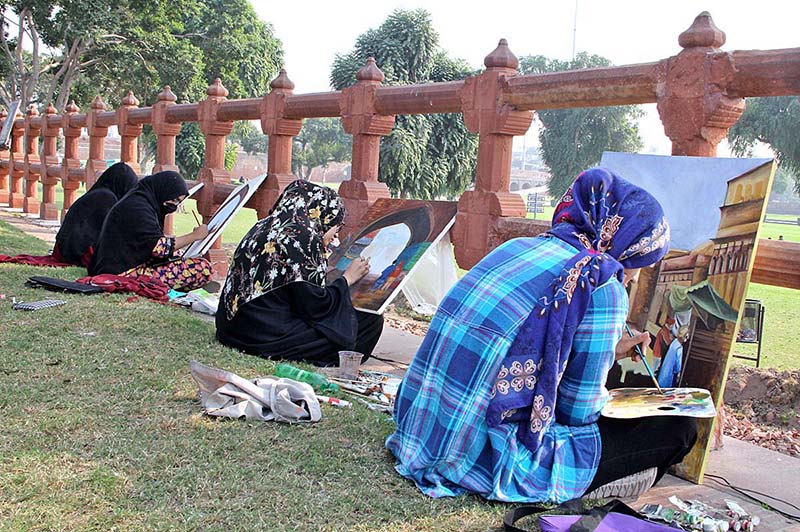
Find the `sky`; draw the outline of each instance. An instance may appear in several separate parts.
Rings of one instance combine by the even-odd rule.
[[[564,60],[572,57],[574,40],[575,50],[606,56],[615,66],[655,61],[677,54],[680,50],[677,38],[703,10],[711,13],[716,25],[728,35],[723,50],[791,48],[800,46],[797,24],[800,19],[800,0],[663,0],[540,0],[493,2],[442,0],[413,1],[381,0],[308,0],[301,2],[251,1],[261,19],[272,24],[275,34],[283,43],[287,73],[296,86],[295,93],[330,91],[328,78],[335,54],[349,52],[360,34],[379,25],[394,10],[424,8],[430,12],[433,25],[440,35],[440,46],[452,56],[461,58],[474,67],[482,67],[484,57],[493,50],[500,38],[506,38],[512,51],[518,56],[537,54]],[[643,106],[646,114],[640,125],[646,151],[669,153],[669,144],[653,105]],[[535,130],[528,134],[528,142],[535,142]]]

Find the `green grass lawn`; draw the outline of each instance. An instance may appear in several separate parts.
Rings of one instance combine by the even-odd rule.
[[[761,367],[774,368],[785,370],[800,368],[800,340],[798,336],[796,327],[800,324],[800,291],[791,289],[753,283],[749,286],[747,297],[761,300],[766,307],[762,351]],[[751,344],[733,343],[733,352],[744,354],[748,356],[755,356],[758,347]],[[737,359],[737,363],[753,365],[754,363]]]
[[[323,408],[323,420],[313,426],[214,420],[204,417],[187,367],[191,359],[236,372],[247,379],[271,373],[274,363],[227,349],[215,341],[213,324],[187,311],[141,299],[128,303],[126,295],[57,295],[68,302],[65,306],[29,312],[11,310],[11,297],[31,301],[55,294],[24,287],[24,281],[33,274],[72,279],[86,274],[81,268],[49,269],[0,264],[0,321],[0,410],[0,531],[106,530],[346,530],[350,531],[497,530],[508,505],[487,503],[473,496],[442,500],[430,500],[393,470],[394,462],[382,444],[393,428],[390,418],[356,405],[351,409]],[[0,248],[5,253],[46,253],[48,245],[0,222]]]

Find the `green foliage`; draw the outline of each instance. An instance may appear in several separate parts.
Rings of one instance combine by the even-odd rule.
[[[474,179],[477,150],[477,136],[466,131],[461,114],[398,116],[392,133],[381,141],[379,180],[386,183],[394,194],[405,197],[428,198],[458,196]],[[338,90],[354,84],[356,72],[365,64],[368,57],[374,57],[378,66],[386,76],[384,84],[396,85],[458,80],[474,73],[463,61],[451,58],[438,46],[438,35],[434,29],[427,11],[419,9],[414,11],[396,10],[377,28],[369,30],[358,37],[352,51],[336,56],[330,77],[332,86]]]
[[[239,121],[234,124],[233,132],[228,137],[230,141],[238,143],[246,153],[251,154],[264,153],[268,153],[268,136],[263,134],[249,121]]]
[[[324,168],[331,162],[342,162],[351,160],[352,148],[352,137],[344,132],[339,118],[316,118],[304,121],[300,134],[295,137],[292,155],[292,171],[300,178],[307,179],[312,169],[320,166]]]
[[[800,99],[793,96],[781,97],[747,98],[747,107],[741,118],[729,131],[728,138],[733,152],[739,156],[751,156],[753,149],[758,142],[768,144],[775,153],[781,168],[790,174],[794,179],[795,193],[800,194],[800,138],[797,134],[797,127],[800,122]]]
[[[9,32],[0,69],[13,74],[4,76],[0,91],[5,100],[14,94],[22,95],[25,102],[46,104],[53,100],[61,110],[71,96],[84,109],[98,93],[114,105],[131,89],[146,104],[153,103],[162,86],[168,83],[180,101],[196,101],[204,97],[206,87],[216,77],[220,77],[233,98],[257,96],[267,92],[270,79],[277,73],[283,59],[280,41],[274,37],[272,27],[260,20],[248,0],[84,0],[26,1],[2,2],[9,18],[3,21],[3,30]],[[13,51],[16,46],[15,27],[10,15],[20,18],[28,31],[25,49],[38,45],[38,67],[30,60],[26,66],[15,61]]]
[[[636,121],[643,115],[638,106],[615,106],[610,107],[540,110],[536,112],[543,125],[539,136],[543,158],[552,174],[547,186],[551,195],[560,196],[580,172],[599,163],[604,150],[635,152],[643,148]],[[519,71],[524,74],[532,74],[608,66],[611,62],[600,56],[584,53],[578,54],[573,61],[553,60],[540,55],[521,57]]]
[[[179,166],[181,174],[187,179],[196,180],[199,171],[203,165],[205,150],[205,140],[197,122],[184,123],[179,134],[176,139],[176,164]]]

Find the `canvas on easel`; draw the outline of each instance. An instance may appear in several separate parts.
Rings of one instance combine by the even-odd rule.
[[[452,202],[392,199],[383,198],[376,201],[368,210],[361,223],[362,229],[351,234],[332,254],[328,262],[330,266],[328,277],[329,282],[342,275],[356,257],[370,258],[370,272],[350,289],[352,302],[355,308],[367,312],[381,314],[400,292],[407,279],[411,276],[418,262],[431,246],[435,245],[449,230],[454,222],[458,204]]]
[[[183,258],[199,257],[206,253],[239,211],[244,207],[247,202],[258,189],[267,177],[267,173],[250,180],[234,189],[220,206],[208,223],[208,236],[191,244],[183,254]]]
[[[646,354],[661,386],[700,388],[710,391],[714,404],[719,407],[726,380],[732,344],[744,303],[757,245],[758,232],[770,192],[775,166],[773,159],[747,159],[663,156],[605,152],[600,165],[613,171],[630,182],[647,190],[661,203],[671,229],[670,250],[666,257],[651,267],[642,269],[639,279],[629,287],[630,304],[628,322],[632,328],[649,331],[653,340]],[[676,469],[677,474],[692,481],[701,482],[712,433],[713,419],[701,419],[698,424],[698,440],[692,451]],[[623,359],[614,364],[608,378],[608,388],[653,386],[642,362]]]
[[[13,128],[13,124],[16,119],[20,104],[20,100],[15,100],[9,105],[8,114],[0,130],[0,149],[9,149],[9,142],[11,134]]]

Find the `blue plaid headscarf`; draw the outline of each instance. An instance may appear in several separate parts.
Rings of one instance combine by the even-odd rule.
[[[548,427],[554,418],[557,389],[571,352],[574,335],[588,307],[593,291],[613,277],[622,280],[623,268],[637,268],[654,264],[666,255],[669,245],[669,228],[661,206],[652,195],[604,168],[593,168],[580,174],[564,195],[554,214],[552,227],[549,234],[571,244],[579,250],[565,265],[560,275],[555,279],[528,316],[508,351],[492,388],[487,417],[489,426],[497,426],[503,423],[518,423],[520,441],[533,452],[537,450]]]

